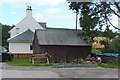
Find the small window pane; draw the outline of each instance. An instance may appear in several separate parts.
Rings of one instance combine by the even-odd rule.
[[[30,50],[33,50],[33,45],[30,45]]]

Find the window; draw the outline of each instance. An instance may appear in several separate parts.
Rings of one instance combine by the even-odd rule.
[[[20,33],[19,32],[19,28],[16,28],[16,34]]]
[[[30,50],[33,50],[33,45],[31,43],[30,48]]]

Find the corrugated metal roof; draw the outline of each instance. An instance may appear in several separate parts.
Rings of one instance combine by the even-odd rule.
[[[28,30],[12,38],[8,39],[8,42],[33,42],[34,34],[29,28]]]
[[[90,45],[88,44],[81,39],[77,36],[77,32],[75,30],[69,29],[58,29],[52,28],[48,28],[45,30],[39,30],[41,29],[37,30],[36,31],[40,46],[41,45],[78,45],[76,46],[83,45]]]

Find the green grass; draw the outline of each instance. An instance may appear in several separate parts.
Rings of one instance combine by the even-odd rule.
[[[120,68],[120,64],[116,63],[101,63],[99,64],[98,65],[98,66],[106,68]]]
[[[63,63],[52,63],[48,64],[44,63],[33,63],[35,64],[30,63],[28,59],[15,59],[12,61],[8,61],[7,63],[12,66],[63,66],[65,64]],[[120,68],[120,63],[118,66],[118,63],[99,63],[98,65],[99,67],[110,68]]]
[[[59,63],[60,64],[56,63],[52,63],[48,64],[44,63],[33,63],[35,64],[30,63],[28,59],[15,59],[12,61],[8,61],[7,63],[12,66],[59,66],[63,65]]]

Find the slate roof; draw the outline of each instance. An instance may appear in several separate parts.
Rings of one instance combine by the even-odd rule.
[[[46,29],[46,22],[37,22],[45,29]]]
[[[92,45],[88,44],[81,39],[77,36],[77,32],[75,30],[69,29],[58,29],[52,28],[48,28],[45,30],[39,30],[41,29],[36,30],[37,38],[38,36],[39,45],[72,45],[70,46],[74,45],[78,46],[85,45],[83,46],[88,45],[86,46],[90,45],[90,46]]]
[[[9,42],[14,42],[12,43],[17,42],[19,42],[17,43],[22,42],[33,42],[34,34],[34,32],[33,32],[29,29],[24,32],[12,38],[10,38],[6,41]]]

